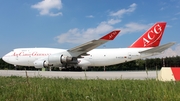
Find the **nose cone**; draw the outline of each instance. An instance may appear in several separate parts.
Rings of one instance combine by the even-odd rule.
[[[11,62],[9,61],[11,57],[12,59],[12,52],[10,52],[8,53],[2,57],[2,60],[8,63]]]
[[[2,57],[2,60],[6,62],[8,62],[8,57],[6,55]]]

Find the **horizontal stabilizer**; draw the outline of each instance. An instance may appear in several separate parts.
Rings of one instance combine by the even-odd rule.
[[[157,47],[155,47],[144,51],[138,52],[142,54],[143,52],[143,54],[156,53],[160,53],[167,49],[175,44],[175,42],[171,42]]]

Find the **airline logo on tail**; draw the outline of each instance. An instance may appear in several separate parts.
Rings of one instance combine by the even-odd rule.
[[[166,24],[166,22],[159,22],[154,25],[146,32],[137,40],[130,46],[132,48],[135,47],[133,48],[138,47],[154,47],[159,46],[162,36],[163,35]]]

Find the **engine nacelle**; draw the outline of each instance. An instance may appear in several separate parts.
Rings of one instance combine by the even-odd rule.
[[[78,66],[81,67],[82,70],[87,70],[89,65],[90,67],[91,65],[91,63],[89,61],[81,59],[79,59],[79,61]]]
[[[35,68],[39,68],[50,67],[63,67],[69,65],[73,65],[78,63],[78,61],[76,57],[64,56],[60,54],[52,54],[54,55],[50,55],[46,58],[38,60],[37,59],[34,63]]]
[[[77,64],[78,62],[77,58],[75,57],[66,56],[62,55],[54,54],[53,55],[49,55],[48,59],[48,63],[50,66],[57,67],[61,67],[65,65],[66,64],[72,65],[73,64]]]
[[[55,54],[51,55],[49,55],[48,58],[48,62],[49,66],[57,67],[61,67],[63,64],[61,62],[61,55]]]
[[[44,60],[36,60],[34,63],[35,68],[43,68],[48,67],[48,63]]]

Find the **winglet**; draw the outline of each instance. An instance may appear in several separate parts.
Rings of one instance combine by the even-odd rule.
[[[107,40],[112,40],[117,36],[120,31],[121,30],[115,30],[106,35],[100,38],[100,39]]]

